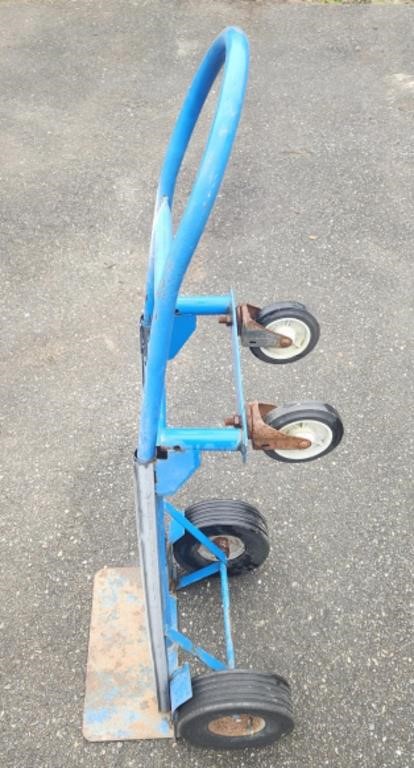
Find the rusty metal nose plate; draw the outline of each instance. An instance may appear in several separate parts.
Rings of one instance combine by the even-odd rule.
[[[144,595],[138,567],[103,568],[95,575],[86,679],[86,686],[83,725],[83,736],[90,741],[105,741],[135,739],[173,738],[169,715],[158,711],[146,624]]]

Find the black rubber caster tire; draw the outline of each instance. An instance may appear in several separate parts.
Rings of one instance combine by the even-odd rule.
[[[225,539],[228,547],[228,563],[227,568],[229,575],[237,575],[255,569],[263,563],[269,552],[269,545],[266,520],[262,514],[254,507],[242,501],[213,499],[196,503],[185,510],[186,517],[204,533],[210,539]],[[211,564],[216,559],[187,531],[174,545],[174,556],[179,565],[187,571],[193,571]]]
[[[274,348],[250,347],[252,353],[262,361],[273,364],[283,364],[297,361],[309,353],[315,346],[319,338],[320,332],[319,324],[315,318],[304,305],[298,302],[279,302],[267,306],[260,310],[256,320],[260,324],[284,335],[291,336],[297,341],[292,346],[283,348]]]
[[[334,450],[340,442],[344,433],[343,424],[339,415],[335,408],[327,404],[317,401],[309,401],[301,403],[290,403],[274,409],[266,415],[265,422],[276,429],[301,437],[309,439],[314,435],[314,440],[309,448],[294,450],[265,450],[266,454],[273,459],[284,462],[297,463],[311,461],[321,457]]]
[[[248,670],[227,670],[220,672],[212,672],[192,678],[193,697],[179,708],[175,714],[177,736],[184,738],[196,746],[217,749],[240,749],[248,747],[263,747],[272,743],[291,731],[294,726],[289,684],[281,677],[268,673],[259,673]]]

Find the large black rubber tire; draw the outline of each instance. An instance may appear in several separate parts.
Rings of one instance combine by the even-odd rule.
[[[294,422],[309,421],[319,422],[327,426],[331,432],[332,437],[328,446],[317,455],[307,456],[306,450],[294,452],[290,452],[286,451],[286,455],[282,455],[276,450],[266,450],[265,453],[273,459],[284,462],[297,463],[301,463],[314,460],[323,456],[332,451],[340,442],[344,433],[344,428],[340,416],[334,407],[322,402],[316,401],[309,401],[301,403],[291,403],[275,408],[266,415],[265,422],[276,429],[281,430],[285,427]]]
[[[259,359],[265,362],[273,364],[283,364],[297,361],[312,351],[318,341],[320,333],[320,328],[317,320],[302,303],[296,302],[278,302],[267,306],[259,311],[256,321],[265,327],[276,321],[297,319],[307,326],[309,334],[309,340],[305,348],[301,350],[295,355],[290,356],[290,348],[286,347],[285,356],[283,350],[279,350],[278,357],[273,357],[267,353],[266,348],[256,347],[250,347],[252,353]]]
[[[261,565],[269,553],[269,545],[266,520],[259,510],[243,501],[214,499],[206,501],[199,501],[185,510],[185,516],[209,538],[224,537],[232,537],[229,541],[240,541],[244,547],[243,551],[235,557],[229,556],[227,568],[229,575],[237,575],[254,569]],[[199,569],[213,562],[214,558],[203,557],[201,544],[187,531],[174,545],[174,556],[179,565],[187,571]]]
[[[291,731],[294,726],[289,684],[282,677],[268,673],[259,673],[249,670],[227,670],[220,672],[212,672],[192,678],[193,697],[176,711],[175,718],[177,736],[185,738],[196,746],[217,749],[239,749],[249,747],[262,747],[272,743]]]

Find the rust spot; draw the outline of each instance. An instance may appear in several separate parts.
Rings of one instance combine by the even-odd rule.
[[[87,669],[83,730],[85,738],[91,741],[107,741],[116,740],[173,737],[168,715],[159,713],[154,683],[151,655],[146,626],[144,593],[138,569],[133,567],[103,569],[95,576]]]
[[[301,438],[288,435],[265,423],[264,419],[268,413],[276,407],[274,404],[264,403],[254,401],[247,404],[247,415],[248,435],[252,442],[252,448],[259,450],[303,450],[307,448],[311,445],[311,441]],[[224,422],[226,426],[241,427],[241,417],[235,413],[232,417],[226,418]]]
[[[288,450],[303,449],[307,448],[311,445],[311,441],[296,437],[287,435],[265,423],[264,419],[267,414],[276,407],[272,404],[260,403],[256,400],[247,404],[247,419],[249,435],[252,441],[252,445],[254,449],[279,450]]]
[[[212,539],[212,541],[225,553],[228,558],[230,553],[229,543],[227,538],[223,536],[218,536]]]
[[[242,714],[229,715],[214,719],[208,723],[208,730],[217,735],[232,737],[253,735],[260,732],[265,727],[266,723],[262,717],[255,715],[242,713]]]
[[[238,331],[242,345],[250,347],[276,348],[281,347],[286,348],[292,345],[292,339],[287,336],[275,332],[264,326],[256,320],[261,309],[257,307],[249,304],[242,304],[237,307]]]

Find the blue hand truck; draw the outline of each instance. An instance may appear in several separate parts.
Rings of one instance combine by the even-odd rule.
[[[134,464],[138,538],[148,626],[159,711],[172,713],[176,735],[200,746],[222,749],[262,746],[271,743],[294,728],[289,685],[279,674],[237,669],[231,630],[228,576],[251,570],[262,564],[269,551],[266,520],[261,512],[243,501],[212,499],[195,503],[183,512],[166,499],[178,491],[200,466],[202,451],[239,451],[246,461],[248,443],[279,461],[301,462],[312,460],[331,451],[340,442],[344,429],[335,408],[320,402],[291,403],[281,407],[260,402],[244,403],[239,346],[248,346],[257,358],[275,365],[298,360],[312,350],[320,335],[317,321],[301,302],[280,302],[261,308],[249,304],[237,305],[233,293],[210,296],[180,296],[181,284],[215,201],[231,150],[241,113],[247,80],[249,51],[246,35],[237,28],[226,28],[213,43],[203,59],[189,89],[171,137],[163,163],[156,198],[147,277],[145,306],[140,324],[143,388],[138,442]],[[165,380],[168,361],[176,357],[195,330],[198,316],[215,316],[231,330],[234,374],[238,412],[226,420],[224,427],[168,427]],[[220,579],[226,655],[224,660],[195,644],[179,627],[178,591],[215,575]],[[194,128],[211,87],[223,66],[223,76],[215,114],[197,175],[180,222],[173,233],[172,214],[173,198],[177,176]],[[192,676],[188,656],[196,657],[210,671]]]

